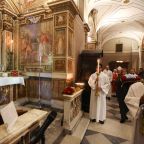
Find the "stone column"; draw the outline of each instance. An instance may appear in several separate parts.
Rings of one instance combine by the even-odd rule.
[[[61,0],[61,1],[49,3],[49,7],[52,11],[54,15],[54,36],[53,55],[53,69],[52,73],[53,85],[53,91],[54,91],[53,95],[53,99],[61,100],[62,94],[62,92],[65,86],[68,85],[73,82],[74,78],[74,64],[75,60],[74,55],[75,50],[74,43],[74,24],[75,16],[78,15],[79,15],[79,11],[76,6],[73,0],[69,0],[65,1],[66,0]]]
[[[11,11],[7,9],[6,1],[2,0],[0,3],[0,10],[1,8],[0,18],[1,20],[0,21],[1,37],[1,63],[4,67],[4,70],[8,70],[8,71],[13,69],[14,67],[14,61],[13,44],[13,29],[14,25],[13,21],[14,22],[13,18],[15,17],[15,14],[11,12]]]
[[[19,67],[19,28],[20,30],[19,25],[19,20],[15,20],[14,34],[14,49],[13,47],[14,53],[14,69],[17,69],[18,71]]]
[[[139,68],[143,67],[142,66],[142,46],[139,46]]]

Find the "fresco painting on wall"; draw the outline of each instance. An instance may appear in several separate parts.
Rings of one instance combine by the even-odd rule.
[[[0,11],[0,29],[1,31],[3,27],[2,22],[2,13]]]
[[[69,46],[68,51],[68,56],[72,56],[73,42],[73,34],[71,30],[69,30],[68,44],[68,48]]]
[[[3,51],[4,49],[3,53],[4,55],[3,60],[4,64],[3,62],[4,66],[4,70],[8,70],[8,71],[13,69],[13,41],[12,32],[8,31],[5,30],[4,33],[5,40],[4,44],[4,48]]]
[[[52,51],[52,34],[48,29],[44,29],[42,24],[38,23],[40,24],[36,24],[24,26],[21,28],[20,35],[20,64],[28,65],[39,64],[41,61],[41,64],[46,64],[48,63],[49,55],[51,55]]]
[[[58,55],[59,57],[59,55],[64,56],[65,55],[66,47],[66,29],[56,29],[55,32],[55,46],[54,55]]]
[[[8,52],[12,52],[13,51],[12,44],[12,32],[6,31],[5,34],[5,39],[6,51]]]

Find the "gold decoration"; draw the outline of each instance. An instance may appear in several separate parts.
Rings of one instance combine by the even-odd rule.
[[[98,81],[99,73],[96,73],[97,77],[96,83],[95,96],[99,96],[99,90]]]

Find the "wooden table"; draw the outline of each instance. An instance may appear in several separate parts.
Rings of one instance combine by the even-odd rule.
[[[9,133],[8,130],[7,132],[6,126],[5,124],[1,125],[0,126],[0,144],[13,144],[17,142],[17,141],[21,139],[21,137],[22,137],[30,133],[33,128],[34,127],[39,125],[40,123],[47,115],[48,114],[47,111],[44,111],[36,109],[32,109],[20,116],[18,118],[15,124]],[[25,142],[23,143],[29,143],[29,138],[25,138]]]

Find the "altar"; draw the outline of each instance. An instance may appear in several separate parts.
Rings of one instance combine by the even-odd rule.
[[[12,85],[16,84],[20,84],[24,85],[25,83],[24,82],[24,78],[22,77],[0,77],[0,86]]]
[[[0,77],[0,105],[4,104],[9,103],[9,102],[14,100],[13,95],[13,85],[19,84],[24,85],[25,85],[24,78],[25,77]]]

